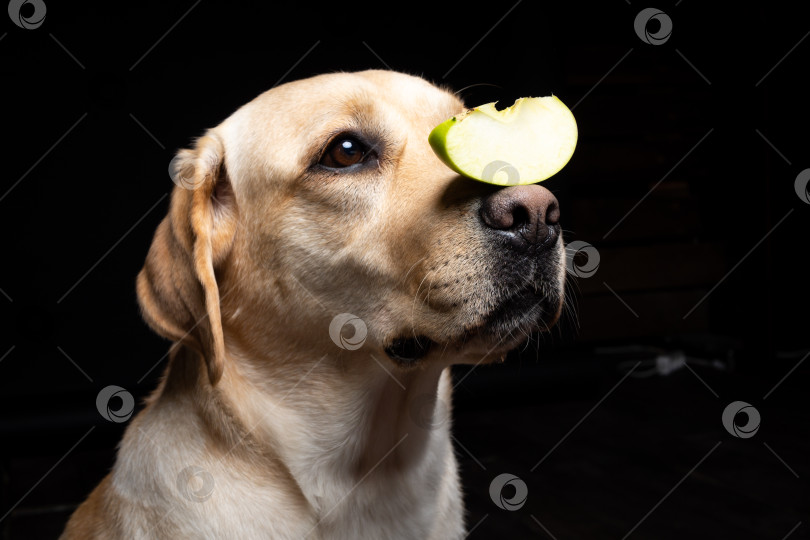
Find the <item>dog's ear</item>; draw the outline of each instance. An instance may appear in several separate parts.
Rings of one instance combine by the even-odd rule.
[[[199,139],[194,150],[181,150],[173,161],[173,177],[177,185],[172,194],[169,212],[157,229],[144,266],[137,278],[137,295],[144,319],[160,335],[189,346],[198,351],[204,358],[211,384],[215,386],[222,374],[225,354],[220,309],[220,296],[215,270],[226,258],[231,249],[236,228],[236,202],[224,163],[224,147],[216,132],[210,131]]]

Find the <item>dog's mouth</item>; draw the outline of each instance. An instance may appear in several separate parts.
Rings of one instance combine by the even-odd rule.
[[[563,253],[561,249],[547,249],[541,253],[519,254],[499,248],[491,257],[480,260],[475,274],[449,269],[449,276],[458,275],[461,282],[469,284],[455,289],[447,286],[454,278],[433,279],[439,283],[438,290],[445,294],[435,294],[432,303],[429,297],[424,302],[443,316],[418,319],[407,328],[390,337],[384,347],[385,352],[392,361],[403,367],[417,366],[423,358],[434,353],[441,356],[452,351],[464,354],[491,351],[493,357],[502,355],[531,338],[532,334],[549,331],[561,315],[564,286],[562,271]]]
[[[555,323],[560,311],[561,295],[554,287],[542,284],[536,287],[530,287],[509,296],[496,308],[485,317],[484,323],[478,332],[493,339],[499,339],[516,334],[526,338],[530,333],[538,331],[546,331]]]
[[[428,354],[434,342],[425,336],[414,336],[405,338],[397,338],[388,346],[385,349],[386,354],[396,363],[404,367],[411,366],[415,364]]]
[[[522,287],[508,294],[487,313],[476,317],[453,335],[432,338],[425,335],[415,335],[396,337],[384,350],[391,360],[402,367],[410,367],[418,365],[420,361],[434,350],[464,349],[472,344],[481,345],[494,356],[502,354],[526,341],[532,333],[547,331],[554,325],[561,312],[562,292],[559,286],[546,281],[542,280],[526,284]]]
[[[477,341],[496,353],[504,353],[529,339],[532,334],[547,332],[557,322],[562,310],[563,288],[558,276],[557,266],[553,264],[543,264],[537,266],[532,278],[519,284],[512,282],[504,285],[502,298],[484,315],[465,330],[460,342]]]
[[[500,278],[497,285],[498,299],[487,312],[474,321],[472,326],[465,329],[466,337],[480,337],[494,341],[509,341],[510,334],[525,338],[535,331],[547,331],[556,321],[560,313],[563,294],[559,271],[560,259],[557,253],[552,252],[536,258],[530,258],[527,265],[525,260],[516,265],[523,273],[515,272]]]

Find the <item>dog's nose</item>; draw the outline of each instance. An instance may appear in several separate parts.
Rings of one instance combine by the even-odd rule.
[[[501,189],[485,198],[482,205],[480,215],[486,226],[508,235],[514,246],[526,249],[541,244],[550,245],[554,243],[559,235],[559,227],[555,226],[559,223],[560,212],[558,201],[549,190],[538,185],[525,185],[523,186],[512,186]]]

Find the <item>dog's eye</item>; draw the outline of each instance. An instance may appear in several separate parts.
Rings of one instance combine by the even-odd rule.
[[[339,136],[330,143],[320,161],[320,164],[332,168],[345,168],[363,161],[369,153],[369,149],[366,145],[355,138],[350,136]]]

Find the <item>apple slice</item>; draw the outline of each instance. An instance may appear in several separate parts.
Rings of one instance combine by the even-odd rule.
[[[560,171],[570,159],[575,149],[578,133],[575,119],[570,110],[555,96],[535,98],[520,98],[510,107],[500,111],[495,108],[495,102],[480,106],[453,117],[442,123],[432,130],[428,140],[436,155],[451,168],[462,175],[484,182],[499,185],[524,185],[539,182],[548,178]]]

